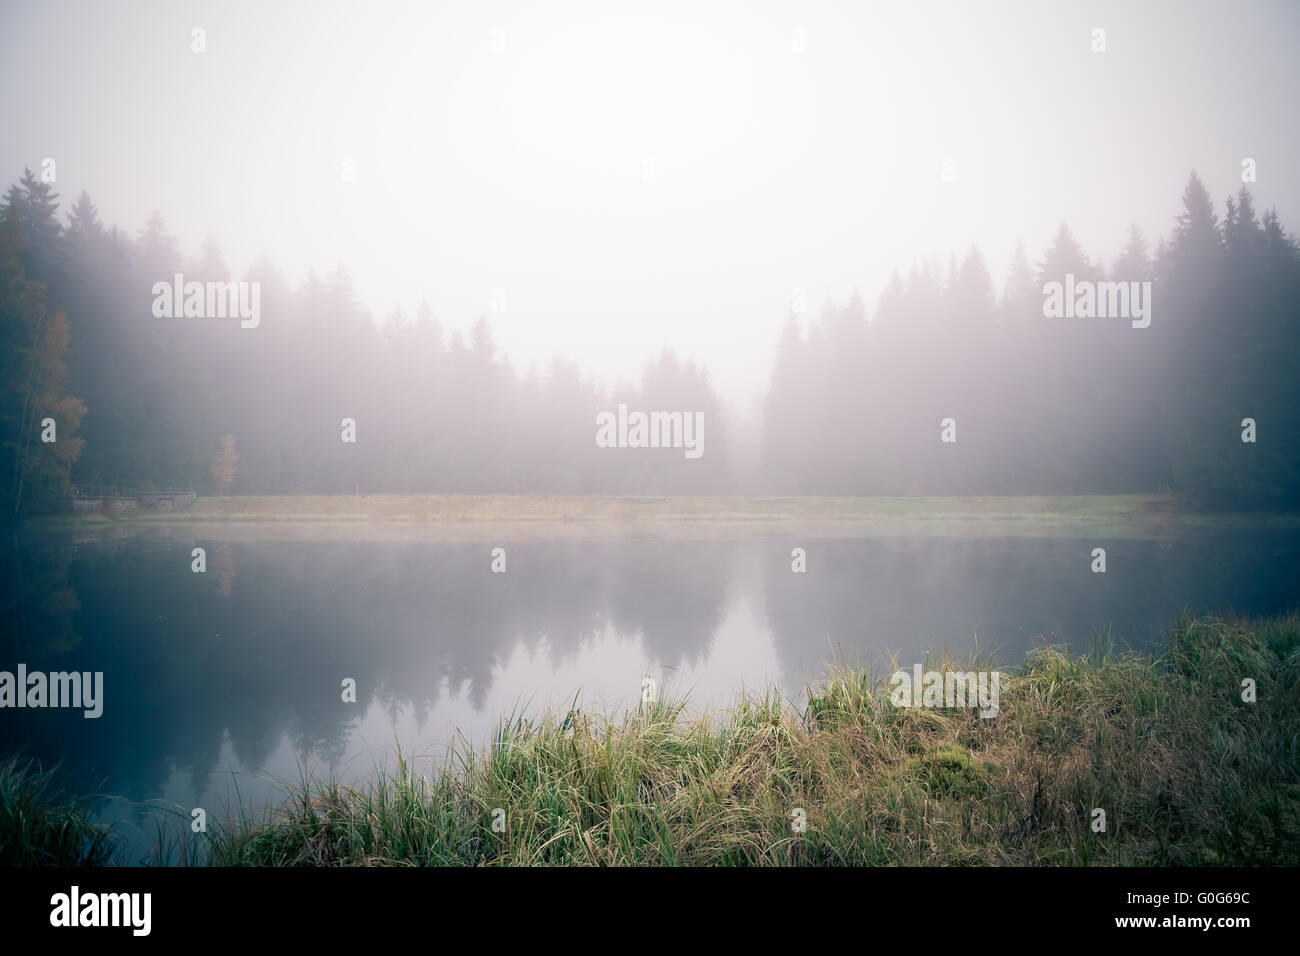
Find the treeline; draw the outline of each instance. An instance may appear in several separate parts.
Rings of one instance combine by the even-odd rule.
[[[191,488],[204,493],[573,493],[603,490],[633,493],[724,492],[732,483],[726,433],[706,371],[667,352],[648,364],[637,388],[601,388],[571,364],[557,359],[545,372],[520,375],[497,352],[487,318],[479,317],[466,342],[456,330],[447,335],[426,304],[411,318],[396,311],[377,324],[358,304],[342,267],[291,289],[267,261],[259,261],[245,278],[259,283],[260,323],[244,329],[238,318],[160,318],[153,315],[154,282],[226,281],[232,279],[215,242],[208,241],[196,260],[186,260],[156,213],[136,239],[101,224],[91,201],[83,192],[61,224],[52,187],[29,172],[5,195],[0,250],[5,359],[3,423],[7,472],[43,467],[43,496],[23,495],[26,510],[56,509],[75,487]],[[704,458],[687,461],[680,450],[636,449],[614,452],[595,446],[596,416],[623,401],[634,409],[702,411],[706,421]],[[44,445],[30,430],[64,394],[85,405],[84,419],[58,412],[57,445]],[[29,370],[61,352],[67,372],[29,401]],[[66,323],[68,342],[33,345],[42,324]],[[71,449],[79,442],[81,452],[55,468],[47,449]],[[355,442],[344,442],[344,419],[353,421]]]
[[[932,265],[893,277],[871,316],[858,298],[842,308],[827,307],[809,329],[787,321],[763,418],[763,476],[771,488],[802,494],[965,494],[1182,492],[1207,505],[1225,508],[1300,507],[1300,253],[1273,211],[1257,217],[1248,188],[1229,198],[1221,222],[1200,179],[1192,174],[1173,233],[1151,254],[1137,229],[1111,266],[1088,259],[1064,224],[1035,268],[1020,248],[998,296],[981,254],[974,250],[942,274]],[[1045,284],[1066,281],[1150,283],[1149,317],[1044,317]],[[1246,418],[1254,421],[1253,442],[1242,441]],[[941,441],[943,420],[951,418],[950,441]]]
[[[635,389],[602,388],[564,360],[521,376],[497,352],[487,319],[479,317],[466,341],[422,304],[412,318],[396,311],[377,324],[359,305],[342,268],[292,287],[263,259],[243,279],[260,283],[260,323],[250,330],[234,319],[156,317],[153,286],[182,272],[186,281],[225,282],[232,278],[214,241],[188,261],[156,213],[134,239],[103,225],[85,193],[62,215],[54,188],[27,171],[0,202],[0,466],[6,514],[59,510],[74,487],[192,488],[203,494],[407,492],[894,494],[1143,492],[1169,488],[1225,508],[1300,506],[1300,251],[1272,212],[1258,218],[1246,188],[1229,200],[1221,222],[1199,178],[1191,177],[1174,233],[1151,254],[1137,231],[1109,269],[1087,259],[1065,225],[1035,267],[1021,249],[999,295],[978,251],[942,271],[929,264],[894,278],[870,312],[859,297],[805,325],[793,315],[785,327],[758,431],[748,442],[727,419],[705,370],[666,352],[648,365]],[[595,416],[623,401],[633,410],[704,412],[704,457],[688,460],[679,449],[601,449],[595,444]],[[1123,318],[1045,318],[1043,285],[1075,279],[1152,283],[1151,326],[1139,329]],[[1246,418],[1256,422],[1256,442],[1241,441]],[[345,418],[355,422],[355,443],[343,441]],[[738,453],[753,444],[761,449],[755,462]]]

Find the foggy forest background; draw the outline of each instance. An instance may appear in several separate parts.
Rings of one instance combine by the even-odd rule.
[[[85,192],[66,209],[52,186],[27,170],[0,203],[0,473],[6,517],[61,510],[76,488],[192,489],[200,494],[521,493],[835,495],[1069,494],[1174,491],[1215,509],[1300,507],[1300,249],[1274,213],[1259,214],[1246,187],[1218,207],[1193,173],[1178,204],[1171,188],[1171,231],[1151,247],[1137,229],[1110,263],[1090,261],[1065,224],[1038,257],[1020,247],[1008,275],[994,279],[976,248],[945,264],[919,263],[895,276],[870,307],[861,296],[787,319],[762,407],[753,418],[735,419],[703,368],[667,352],[648,359],[636,388],[601,386],[563,358],[521,375],[497,350],[488,317],[477,317],[467,338],[446,329],[427,306],[375,320],[360,306],[343,267],[292,286],[263,258],[243,277],[230,276],[214,240],[188,260],[157,213],[135,237],[103,223]],[[704,412],[704,457],[688,461],[679,449],[608,450],[594,444],[596,414],[623,401],[633,409]],[[235,319],[155,319],[151,286],[181,271],[187,281],[255,280],[261,283],[261,325],[249,331]],[[1153,282],[1152,325],[1135,330],[1125,318],[1044,318],[1042,284],[1069,274],[1081,279]],[[357,444],[340,442],[340,420],[357,420]],[[40,442],[40,420],[57,420],[57,443]],[[957,443],[940,443],[940,421],[956,419]],[[1241,441],[1243,418],[1257,421],[1258,442]]]

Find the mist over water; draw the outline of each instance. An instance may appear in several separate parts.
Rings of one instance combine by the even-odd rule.
[[[897,270],[962,258],[975,243],[1000,283],[1021,240],[1034,256],[1066,220],[1091,258],[1113,259],[1134,223],[1153,241],[1171,229],[1179,187],[1195,167],[1217,201],[1238,189],[1241,158],[1258,160],[1257,202],[1293,225],[1300,217],[1295,177],[1300,136],[1280,102],[1300,84],[1294,49],[1300,14],[1291,2],[1209,3],[910,3],[670,2],[611,10],[606,3],[370,4],[141,2],[122,4],[6,2],[0,50],[5,126],[0,162],[7,181],[53,157],[65,201],[86,189],[106,222],[134,238],[157,209],[189,260],[213,237],[238,278],[265,256],[293,287],[344,263],[363,307],[377,320],[400,308],[409,320],[423,297],[447,328],[466,336],[478,315],[490,315],[503,350],[520,374],[564,356],[609,386],[636,382],[646,361],[666,345],[709,368],[724,396],[748,414],[761,399],[793,292],[800,289],[814,317],[824,301],[846,302],[855,290],[872,303]],[[204,53],[193,51],[193,29],[204,29]],[[1105,53],[1094,52],[1094,29],[1105,30]]]
[[[1111,574],[1078,574],[1089,550],[1078,538],[898,538],[801,541],[810,557],[807,574],[790,573],[790,539],[547,541],[506,542],[510,573],[483,573],[488,549],[478,543],[226,541],[210,551],[211,588],[175,558],[178,545],[171,533],[115,540],[69,535],[45,535],[8,554],[15,598],[0,655],[34,670],[60,671],[68,659],[105,676],[105,713],[93,721],[74,711],[8,711],[0,747],[61,764],[82,789],[135,801],[215,808],[271,802],[304,771],[351,780],[395,759],[397,746],[429,772],[456,737],[484,747],[503,718],[580,708],[636,709],[645,675],[654,677],[663,695],[687,697],[691,713],[723,714],[742,689],[776,689],[799,706],[804,688],[837,663],[870,666],[883,677],[892,659],[908,666],[942,650],[987,655],[1000,667],[1017,666],[1032,647],[1066,643],[1085,654],[1100,634],[1119,648],[1158,648],[1179,613],[1205,611],[1269,614],[1288,608],[1300,567],[1300,547],[1292,534],[1212,532],[1166,541],[1105,539]],[[113,799],[99,808],[105,819],[148,820],[144,807]],[[357,680],[357,706],[340,708],[338,686],[344,675]]]
[[[778,693],[786,731],[823,746],[806,692],[836,667],[920,668],[944,653],[1014,670],[1042,646],[1158,652],[1181,615],[1268,617],[1300,609],[1300,127],[1294,122],[1300,7],[1292,3],[744,2],[406,4],[0,1],[0,783],[18,774],[6,757],[34,757],[121,827],[131,863],[151,852],[157,812],[238,814],[276,803],[304,774],[353,782],[404,755],[435,775],[454,741],[479,751],[513,718],[636,711],[649,687],[714,720],[746,691]],[[1267,695],[1290,679],[1294,636],[1277,622],[1202,629],[1186,640],[1236,642],[1185,667],[1183,709],[1222,749],[1193,753],[1181,731],[1141,740],[1165,662],[1118,708],[1085,725],[1035,698],[1056,750],[992,722],[975,734],[884,711],[894,764],[873,766],[876,807],[810,817],[844,844],[805,853],[766,793],[683,801],[706,815],[726,861],[1272,861],[1241,834],[1283,826],[1284,777],[1252,783],[1294,735]],[[608,862],[640,861],[613,821],[630,801],[638,840],[659,810],[631,773],[634,790],[567,816],[540,802],[537,861],[561,835],[596,863],[592,820],[609,823]],[[1104,855],[1082,818],[1106,787],[1062,773],[1044,800],[1041,767],[1093,768],[1137,821]],[[1221,754],[1239,804],[1203,837],[1187,837],[1220,791],[1168,788]],[[1167,780],[1068,750],[1082,739],[1168,760]],[[521,848],[469,816],[459,823],[468,861]],[[803,800],[809,760],[796,773],[738,770]],[[1098,653],[1079,693],[1104,700],[1115,659]],[[103,680],[95,704],[65,706],[70,672]],[[962,836],[946,848],[911,836],[919,820]],[[982,857],[963,843],[979,817]]]

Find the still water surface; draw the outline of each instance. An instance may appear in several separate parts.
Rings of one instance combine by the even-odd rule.
[[[724,709],[740,690],[775,687],[793,700],[834,661],[883,667],[891,656],[908,667],[930,650],[993,652],[999,664],[1013,666],[1044,639],[1085,649],[1099,631],[1136,648],[1152,646],[1182,610],[1271,614],[1295,608],[1300,590],[1300,537],[1292,532],[1196,532],[1165,541],[1058,538],[893,538],[814,540],[762,537],[473,542],[369,540],[361,528],[353,540],[291,541],[233,539],[207,543],[207,573],[192,573],[189,539],[48,533],[4,549],[6,590],[0,670],[103,671],[104,715],[92,721],[78,711],[0,710],[0,755],[21,751],[50,765],[58,761],[79,791],[119,795],[99,806],[102,819],[141,823],[146,802],[207,809],[210,818],[237,804],[254,808],[277,798],[277,780],[299,781],[303,768],[352,780],[391,760],[397,745],[427,772],[457,733],[481,745],[504,715],[578,704],[618,710],[637,704],[647,674],[671,695],[688,695],[692,712]],[[807,573],[791,572],[791,547],[807,549]],[[491,573],[491,548],[506,548],[507,572]],[[1107,550],[1107,573],[1091,573],[1091,549]],[[356,679],[357,703],[341,701],[341,681]]]

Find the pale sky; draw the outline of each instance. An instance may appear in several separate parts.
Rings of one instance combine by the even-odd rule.
[[[890,271],[932,255],[942,264],[977,243],[999,283],[1019,237],[1036,258],[1064,219],[1091,255],[1113,260],[1134,221],[1154,240],[1169,232],[1189,170],[1198,169],[1218,204],[1239,188],[1242,158],[1257,160],[1257,207],[1275,206],[1288,228],[1300,226],[1300,140],[1292,101],[1300,84],[1300,3],[980,3],[610,2],[368,3],[264,2],[2,2],[0,6],[0,169],[5,185],[52,157],[65,203],[86,188],[106,221],[136,234],[155,208],[191,255],[211,233],[238,275],[263,252],[294,282],[342,262],[376,318],[427,296],[445,326],[466,329],[478,314],[490,313],[499,346],[520,369],[560,353],[607,381],[630,380],[663,345],[705,362],[729,402],[747,406],[764,388],[778,331],[799,288],[814,317],[827,295],[840,303],[858,288],[871,306]],[[192,29],[206,30],[206,53],[192,51]],[[1105,53],[1092,53],[1093,28],[1105,29]],[[492,314],[493,290],[500,290],[505,310]],[[343,161],[352,159],[356,181],[344,181]],[[940,178],[950,157],[957,181]]]

